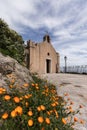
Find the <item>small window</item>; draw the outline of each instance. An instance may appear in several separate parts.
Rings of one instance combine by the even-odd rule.
[[[50,54],[48,51],[47,55],[49,56]]]

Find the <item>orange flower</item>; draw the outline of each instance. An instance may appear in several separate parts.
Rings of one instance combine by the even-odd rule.
[[[0,94],[4,94],[2,93],[6,92],[6,89],[4,88],[0,88]]]
[[[2,119],[7,119],[8,117],[8,113],[7,112],[2,115]]]
[[[25,104],[27,108],[29,105],[29,103],[27,102]]]
[[[28,98],[32,97],[32,94],[28,94]]]
[[[41,111],[41,107],[39,105],[37,108],[38,111]]]
[[[24,99],[28,99],[29,98],[28,95],[23,96],[26,98]]]
[[[64,124],[66,124],[67,123],[65,119],[66,118],[62,118],[63,125]]]
[[[32,111],[28,111],[28,115],[31,116],[33,115],[33,112]]]
[[[50,110],[50,113],[53,113],[53,110]]]
[[[31,84],[34,88],[35,84],[34,83]]]
[[[0,90],[0,94],[3,94],[3,92],[4,91]]]
[[[36,82],[35,87],[38,87],[38,84]]]
[[[50,124],[50,119],[48,118],[46,118],[45,121],[47,124]]]
[[[30,85],[27,83],[26,83],[22,86],[27,87]]]
[[[10,100],[11,97],[9,95],[5,95],[4,98],[6,100]]]
[[[0,92],[1,91],[5,92],[7,90],[4,88],[0,88]]]
[[[55,104],[58,105],[59,104],[56,100]]]
[[[78,120],[78,118],[76,117],[74,117],[74,121],[77,122]]]
[[[55,109],[56,118],[60,117],[59,116],[57,111]]]
[[[71,112],[71,113],[75,111],[71,108],[71,109],[68,110]]]
[[[51,114],[50,111],[47,111],[47,114],[50,115]]]
[[[39,88],[40,87],[36,86],[36,89],[39,90]]]
[[[17,113],[14,109],[11,113],[11,117],[13,117],[13,118],[17,116]]]
[[[23,100],[23,97],[18,98],[21,100]]]
[[[15,108],[15,112],[16,112],[21,115],[23,112],[23,110],[21,106],[19,106]]]
[[[69,106],[69,109],[72,109],[72,106]]]
[[[52,103],[51,106],[54,107],[56,106],[56,103]]]
[[[81,105],[79,105],[79,108],[83,108],[83,106]]]
[[[39,123],[43,123],[44,120],[43,117],[39,116],[41,117],[38,117],[38,121]]]
[[[45,128],[43,126],[41,130],[45,130]]]
[[[86,123],[84,121],[84,120],[81,119],[80,122],[82,124]]]
[[[21,100],[17,97],[14,97],[13,99],[15,103],[19,103],[20,101]]]
[[[41,110],[45,110],[46,109],[44,105],[42,105],[40,106]]]
[[[33,120],[31,118],[29,121],[28,119],[28,124],[29,126],[33,126]]]
[[[13,88],[13,85],[9,85],[9,88]]]
[[[49,89],[48,88],[44,91],[47,93],[48,93]]]
[[[4,89],[0,87],[1,92],[2,90]]]
[[[71,101],[70,104],[73,105],[75,103]]]

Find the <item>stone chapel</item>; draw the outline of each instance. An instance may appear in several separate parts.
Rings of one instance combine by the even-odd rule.
[[[49,35],[45,35],[43,38],[43,41],[40,43],[35,43],[31,41],[32,40],[27,41],[27,45],[25,51],[26,57],[26,61],[27,67],[30,71],[32,73],[37,73],[41,74],[46,73],[58,73],[60,69],[59,68],[59,61],[60,57],[58,52],[56,52],[51,43],[51,40]]]

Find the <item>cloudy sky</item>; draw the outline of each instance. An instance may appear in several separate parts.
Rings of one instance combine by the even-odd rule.
[[[67,56],[67,64],[70,65],[87,65],[87,0],[0,0],[0,17],[6,21],[11,28],[15,30],[23,36],[23,38],[25,41],[30,39],[36,42],[41,42],[44,35],[48,32],[49,36],[50,35],[52,43],[54,47],[60,54],[60,60],[61,66],[64,65],[64,56]]]

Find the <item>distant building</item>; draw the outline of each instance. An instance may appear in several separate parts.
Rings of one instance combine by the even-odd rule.
[[[39,43],[35,43],[30,40],[27,43],[26,52],[25,50],[26,56],[26,60],[27,68],[31,71],[29,72],[36,73],[34,72],[39,73],[58,73],[59,71],[59,62],[60,56],[59,58],[59,53],[56,52],[51,43],[50,37],[49,35],[45,35],[43,38],[43,42]]]

